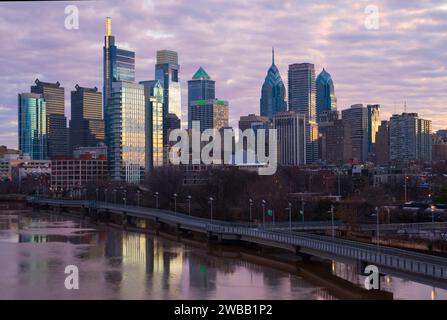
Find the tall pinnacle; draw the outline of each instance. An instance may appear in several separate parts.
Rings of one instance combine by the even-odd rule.
[[[274,48],[272,45],[272,65],[274,65]]]
[[[112,34],[112,28],[111,19],[110,17],[106,17],[106,36],[111,36]]]

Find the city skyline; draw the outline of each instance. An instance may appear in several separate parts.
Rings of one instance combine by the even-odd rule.
[[[442,80],[446,78],[445,54],[441,44],[446,35],[447,7],[436,5],[429,1],[421,2],[411,1],[405,4],[405,9],[378,1],[381,21],[379,30],[367,30],[364,25],[366,3],[343,5],[315,5],[262,2],[258,3],[210,4],[195,7],[158,1],[150,2],[98,2],[76,3],[79,10],[79,30],[67,30],[64,26],[64,3],[43,3],[22,5],[11,3],[1,3],[2,11],[6,13],[1,24],[3,41],[14,44],[3,49],[0,60],[6,68],[0,79],[2,85],[0,92],[0,143],[17,148],[17,92],[26,92],[36,77],[46,82],[59,82],[67,90],[73,90],[75,84],[85,87],[100,87],[102,83],[102,51],[105,17],[110,15],[114,23],[113,34],[117,37],[119,46],[136,52],[136,81],[153,79],[156,50],[168,49],[179,52],[179,63],[182,67],[180,77],[182,85],[182,126],[187,127],[187,81],[201,65],[207,70],[219,84],[215,95],[230,102],[230,125],[236,127],[240,115],[259,114],[259,100],[266,71],[271,63],[271,45],[276,47],[275,61],[287,88],[287,70],[290,63],[313,63],[317,74],[324,68],[330,71],[335,84],[339,111],[358,103],[381,105],[381,119],[388,119],[394,111],[401,114],[407,101],[407,112],[416,112],[423,118],[431,119],[435,130],[447,126],[447,116],[442,108],[447,99]],[[188,21],[202,20],[217,11],[221,14],[203,29],[194,24],[188,25]],[[70,99],[67,91],[65,97],[65,113],[70,119]],[[178,19],[174,21],[169,17],[175,12]],[[300,33],[290,33],[300,25]],[[217,23],[231,18],[230,24]],[[257,13],[266,19],[256,19]],[[38,19],[44,13],[47,19]],[[20,30],[14,27],[21,22]],[[131,17],[132,23],[125,22]]]

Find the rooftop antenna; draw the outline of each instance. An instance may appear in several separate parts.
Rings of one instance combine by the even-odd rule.
[[[274,48],[272,45],[272,65],[274,65]]]
[[[406,99],[404,102],[404,113],[407,113],[407,108]]]

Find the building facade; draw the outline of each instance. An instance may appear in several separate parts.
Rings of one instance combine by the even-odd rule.
[[[277,130],[277,134],[278,144],[277,148],[278,152],[278,162],[280,165],[291,166],[297,166],[306,164],[306,120],[305,116],[296,112],[291,111],[289,112],[284,112],[278,113],[273,116],[273,128]]]
[[[395,161],[431,161],[432,152],[431,147],[431,121],[419,118],[417,113],[403,113],[400,115],[394,114],[390,120],[390,160]]]
[[[349,124],[351,128],[351,136],[352,158],[353,160],[364,161],[367,159],[368,149],[368,113],[367,109],[361,104],[355,104],[348,109],[342,110],[342,120]]]
[[[178,61],[178,53],[170,50],[161,50],[157,52],[155,70],[155,79],[159,81],[164,89],[163,104],[163,117],[165,120],[169,113],[175,114],[181,120],[181,90],[179,74],[180,68]],[[168,127],[170,121],[164,121],[163,127],[164,143],[167,143],[168,139],[168,130],[173,128]]]
[[[228,127],[229,119],[229,105],[228,101],[215,99],[211,100],[193,101],[191,105],[191,121],[200,121],[200,131],[202,132],[208,129],[214,129],[219,130],[225,127]]]
[[[368,117],[368,154],[370,158],[374,157],[375,150],[374,152],[374,147],[376,143],[376,135],[378,131],[378,129],[380,125],[380,105],[376,104],[374,105],[367,105]]]
[[[145,157],[146,153],[146,107],[144,89],[143,85],[122,81],[113,83],[110,99],[108,103],[109,114],[107,125],[108,129],[107,146],[109,175],[115,180],[135,184],[140,183],[144,178],[146,161]]]
[[[260,107],[260,115],[268,118],[272,119],[273,115],[279,112],[283,112],[287,110],[287,104],[285,100],[285,87],[282,80],[279,70],[275,64],[274,57],[274,49],[272,49],[272,64],[267,73],[267,75],[263,84],[261,92]]]
[[[158,80],[152,80],[148,81],[144,81],[140,82],[144,87],[146,110],[146,171],[150,171],[153,167],[159,167],[163,165],[163,88]]]
[[[318,123],[320,115],[324,112],[328,112],[337,109],[337,100],[335,96],[334,90],[334,86],[333,81],[330,74],[323,68],[322,72],[318,76],[316,79],[316,117]]]
[[[376,134],[375,145],[375,163],[379,165],[384,165],[389,163],[390,159],[390,140],[389,121],[382,121],[380,125]]]
[[[321,144],[321,159],[329,164],[341,165],[348,162],[352,159],[351,132],[349,123],[343,121],[338,119],[324,125],[320,124],[319,123]]]
[[[294,111],[304,115],[311,121],[316,121],[316,93],[315,70],[314,65],[309,63],[298,63],[289,65],[288,76],[288,95],[289,111]]]
[[[34,160],[44,160],[48,158],[47,131],[47,125],[46,102],[42,95],[30,93],[23,93],[18,95],[18,145],[20,150]]]
[[[35,86],[31,86],[31,93],[41,94],[44,99],[46,106],[46,114],[47,118],[46,122],[47,128],[47,134],[48,157],[63,156],[68,155],[68,135],[67,120],[65,116],[65,91],[63,87],[61,87],[59,82],[53,83],[43,82],[36,78]]]
[[[71,109],[70,132],[70,148],[72,153],[75,148],[82,147],[94,147],[105,142],[105,131],[102,113],[102,93],[96,88],[87,88],[76,85],[75,90],[71,92]]]
[[[193,76],[192,79],[188,81],[188,129],[192,129],[191,116],[191,107],[193,101],[207,100],[211,100],[215,99],[215,81],[211,79],[205,70],[201,66]]]

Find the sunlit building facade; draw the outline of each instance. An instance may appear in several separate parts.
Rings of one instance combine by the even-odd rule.
[[[374,152],[375,152],[374,148],[376,143],[376,135],[378,131],[380,124],[381,124],[380,119],[380,105],[376,104],[374,105],[367,105],[368,117],[368,154],[373,156]]]
[[[146,170],[148,171],[155,167],[159,167],[163,165],[163,88],[158,80],[152,80],[148,81],[143,81],[139,83],[144,86],[146,109]]]
[[[43,160],[47,159],[47,153],[48,149],[47,142],[47,126],[46,103],[44,98],[40,94],[26,93],[18,94],[18,123],[19,149],[25,154],[29,155],[30,158],[34,160]]]
[[[215,99],[213,100],[209,100],[193,101],[191,107],[191,121],[200,121],[200,130],[201,132],[208,129],[214,129],[219,130],[229,125],[229,105],[228,101]]]
[[[144,89],[143,85],[126,82],[113,82],[109,105],[109,116],[108,125],[109,135],[107,140],[109,173],[112,179],[137,184],[141,182],[144,177],[146,161],[145,162],[146,140],[146,107]]]

